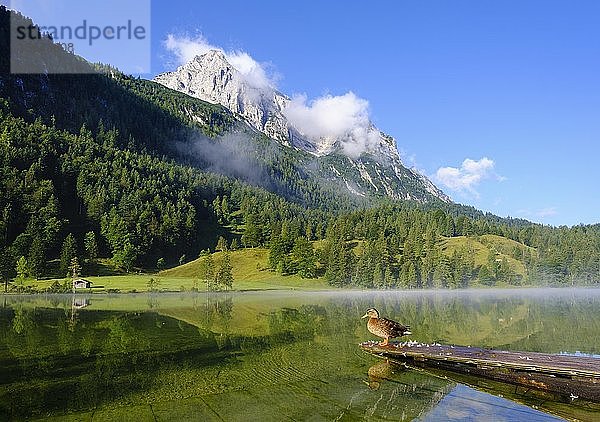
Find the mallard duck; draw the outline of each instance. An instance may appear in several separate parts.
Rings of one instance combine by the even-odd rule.
[[[412,334],[409,329],[410,327],[401,324],[395,321],[384,318],[380,318],[379,313],[375,308],[368,308],[363,318],[369,318],[367,324],[367,329],[373,334],[379,337],[384,338],[384,342],[378,343],[382,346],[388,345],[390,338],[394,338]]]

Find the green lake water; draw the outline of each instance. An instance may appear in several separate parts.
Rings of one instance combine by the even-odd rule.
[[[411,340],[477,346],[495,349],[600,355],[600,289],[551,290],[520,290],[381,292],[289,292],[273,291],[220,294],[136,294],[126,295],[0,296],[0,420],[143,421],[417,420],[508,420],[547,421],[560,419],[600,420],[599,405],[563,398],[553,397],[494,382],[466,377],[448,379],[433,373],[397,366],[360,351],[358,343],[373,339],[360,318],[368,307],[375,307],[385,316],[411,325]]]

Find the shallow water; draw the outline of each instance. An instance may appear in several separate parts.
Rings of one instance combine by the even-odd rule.
[[[366,308],[375,306],[381,314],[411,325],[412,340],[538,352],[600,354],[600,290],[553,290],[499,290],[438,292],[253,292],[222,294],[99,295],[87,296],[5,296],[0,298],[0,392],[0,419],[145,420],[460,420],[553,420],[556,416],[593,420],[600,419],[597,405],[545,397],[502,384],[467,378],[444,379],[428,372],[396,366],[359,351],[358,343],[372,338],[360,317]]]

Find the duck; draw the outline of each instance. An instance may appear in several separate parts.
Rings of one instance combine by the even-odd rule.
[[[369,308],[361,318],[369,318],[367,322],[367,329],[373,334],[384,339],[384,341],[379,343],[380,346],[388,346],[390,338],[396,338],[412,334],[408,325],[404,325],[392,320],[380,317],[378,310],[374,308]]]

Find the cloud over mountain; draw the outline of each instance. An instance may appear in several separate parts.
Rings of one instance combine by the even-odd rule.
[[[379,131],[374,128],[369,117],[369,104],[367,100],[358,97],[352,92],[337,96],[326,95],[308,102],[305,95],[296,95],[282,112],[290,123],[304,135],[311,139],[316,140],[324,138],[337,139],[346,154],[355,157],[366,151],[373,149],[380,141]]]
[[[482,180],[493,177],[500,181],[504,179],[494,173],[495,162],[485,156],[479,160],[475,160],[468,158],[463,161],[460,168],[452,167],[442,167],[438,169],[434,177],[435,180],[446,187],[456,191],[467,191],[477,196],[475,188]]]
[[[267,63],[261,63],[257,61],[244,51],[226,51],[220,47],[210,44],[203,35],[199,34],[193,37],[187,35],[179,36],[169,33],[163,43],[165,47],[175,58],[178,65],[182,65],[189,62],[195,57],[206,53],[212,50],[217,50],[223,52],[228,62],[236,68],[244,77],[246,82],[250,85],[256,88],[263,88],[274,89],[278,78],[276,74],[271,71],[271,66]]]

